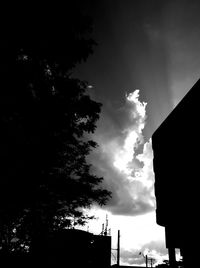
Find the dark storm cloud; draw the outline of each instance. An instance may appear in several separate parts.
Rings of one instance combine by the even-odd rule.
[[[128,0],[124,1],[120,0],[103,0],[101,1],[89,1],[88,13],[93,16],[94,22],[94,38],[98,44],[94,51],[93,55],[89,57],[87,62],[78,68],[77,75],[89,81],[94,85],[96,93],[103,102],[106,100],[111,102],[114,107],[118,107],[127,89],[138,88],[141,90],[141,96],[148,104],[147,111],[148,115],[148,119],[144,133],[144,137],[147,141],[156,129],[173,109],[174,105],[178,103],[199,77],[200,69],[200,59],[199,55],[200,39],[199,31],[200,27],[200,0],[170,0],[166,1],[154,0],[142,0],[138,1]],[[119,117],[115,117],[116,123]]]
[[[170,84],[174,107],[178,103],[193,85],[199,78],[200,74],[200,58],[199,56],[200,38],[199,32],[200,28],[200,19],[199,15],[200,11],[200,1],[196,0],[177,0],[175,1],[169,1],[166,5],[164,13],[163,12],[164,29],[166,41],[168,48],[169,53],[169,57]]]
[[[126,89],[138,88],[141,89],[141,95],[148,104],[148,113],[149,117],[145,131],[145,137],[149,138],[154,130],[163,120],[172,108],[171,96],[169,78],[168,48],[163,35],[164,24],[162,16],[164,11],[163,10],[165,5],[160,3],[161,1],[150,0],[148,1],[120,1],[96,1],[91,9],[90,13],[94,18],[94,37],[98,44],[92,56],[88,59],[87,63],[80,68],[78,75],[80,75],[93,84],[97,93],[104,102],[105,98],[113,103],[122,101]]]

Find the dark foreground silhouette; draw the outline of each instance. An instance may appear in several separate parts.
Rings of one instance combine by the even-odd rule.
[[[167,118],[154,133],[152,137],[152,143],[154,155],[155,191],[157,206],[156,212],[158,224],[165,227],[166,239],[166,246],[169,252],[170,267],[176,267],[175,254],[175,248],[180,249],[185,268],[199,267],[198,261],[199,247],[198,239],[199,235],[199,217],[198,213],[199,209],[199,151],[200,147],[199,143],[200,129],[198,125],[199,119],[199,103],[200,79],[186,95]]]
[[[89,267],[106,268],[110,267],[111,253],[111,237],[102,235],[94,235],[91,233],[80,230],[72,229],[64,230],[49,234],[42,237],[38,240],[37,248],[34,254],[26,253],[22,254],[10,253],[7,255],[1,254],[0,258],[1,263],[5,263],[5,267],[73,267]]]
[[[97,147],[97,143],[91,139],[101,112],[101,103],[97,102],[90,97],[88,83],[72,76],[76,65],[86,60],[93,51],[95,43],[91,36],[92,24],[90,19],[84,12],[84,1],[74,1],[68,1],[66,6],[55,5],[50,9],[50,4],[42,10],[41,6],[25,9],[20,7],[13,9],[16,16],[12,16],[9,8],[4,20],[0,18],[1,41],[0,46],[0,77],[1,81],[0,94],[0,160],[1,164],[0,171],[0,254],[10,262],[14,259],[21,259],[19,252],[26,252],[28,247],[31,254],[25,255],[34,259],[45,234],[71,226],[84,225],[91,217],[84,213],[82,208],[90,208],[93,203],[104,206],[112,194],[102,185],[103,178],[96,175],[88,159],[89,153]],[[42,248],[42,253],[47,249]]]

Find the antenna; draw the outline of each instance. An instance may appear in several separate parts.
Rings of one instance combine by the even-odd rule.
[[[109,228],[108,230],[108,216],[106,213],[106,223],[104,224],[103,222],[102,226],[102,230],[100,234],[101,235],[107,236],[108,234],[110,237],[111,233],[111,229]]]
[[[104,224],[103,222],[102,227],[101,235],[103,235],[104,231]]]
[[[106,213],[106,223],[104,233],[105,236],[107,236],[108,230],[108,215]]]
[[[111,236],[111,228],[109,228],[108,233],[109,236]]]

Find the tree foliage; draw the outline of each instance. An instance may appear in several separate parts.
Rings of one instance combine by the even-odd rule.
[[[84,223],[87,217],[80,208],[89,208],[94,202],[104,206],[111,193],[101,187],[102,179],[91,173],[91,168],[86,159],[92,149],[98,145],[87,137],[95,131],[102,105],[91,99],[87,92],[88,83],[72,77],[73,69],[77,63],[87,59],[88,55],[92,53],[95,42],[87,36],[90,31],[90,20],[81,14],[79,10],[72,5],[68,7],[63,21],[52,21],[51,17],[45,17],[46,26],[42,22],[36,29],[35,24],[30,23],[30,18],[23,17],[29,27],[26,34],[23,24],[14,25],[9,37],[5,35],[1,45],[1,61],[0,65],[1,87],[0,97],[1,143],[1,173],[0,192],[1,234],[3,238],[1,243],[5,244],[6,239],[18,242],[17,237],[24,241],[17,244],[22,248],[35,236],[46,230],[66,227],[72,224],[71,219],[77,218],[79,223]],[[17,37],[13,34],[17,31]]]

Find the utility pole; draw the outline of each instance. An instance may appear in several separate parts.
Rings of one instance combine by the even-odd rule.
[[[153,267],[153,259],[151,257],[150,261],[151,259],[151,268]]]
[[[148,257],[147,253],[145,257],[146,263],[146,267],[148,267]]]
[[[119,268],[120,264],[120,230],[118,230],[118,236],[117,249],[117,265]]]

